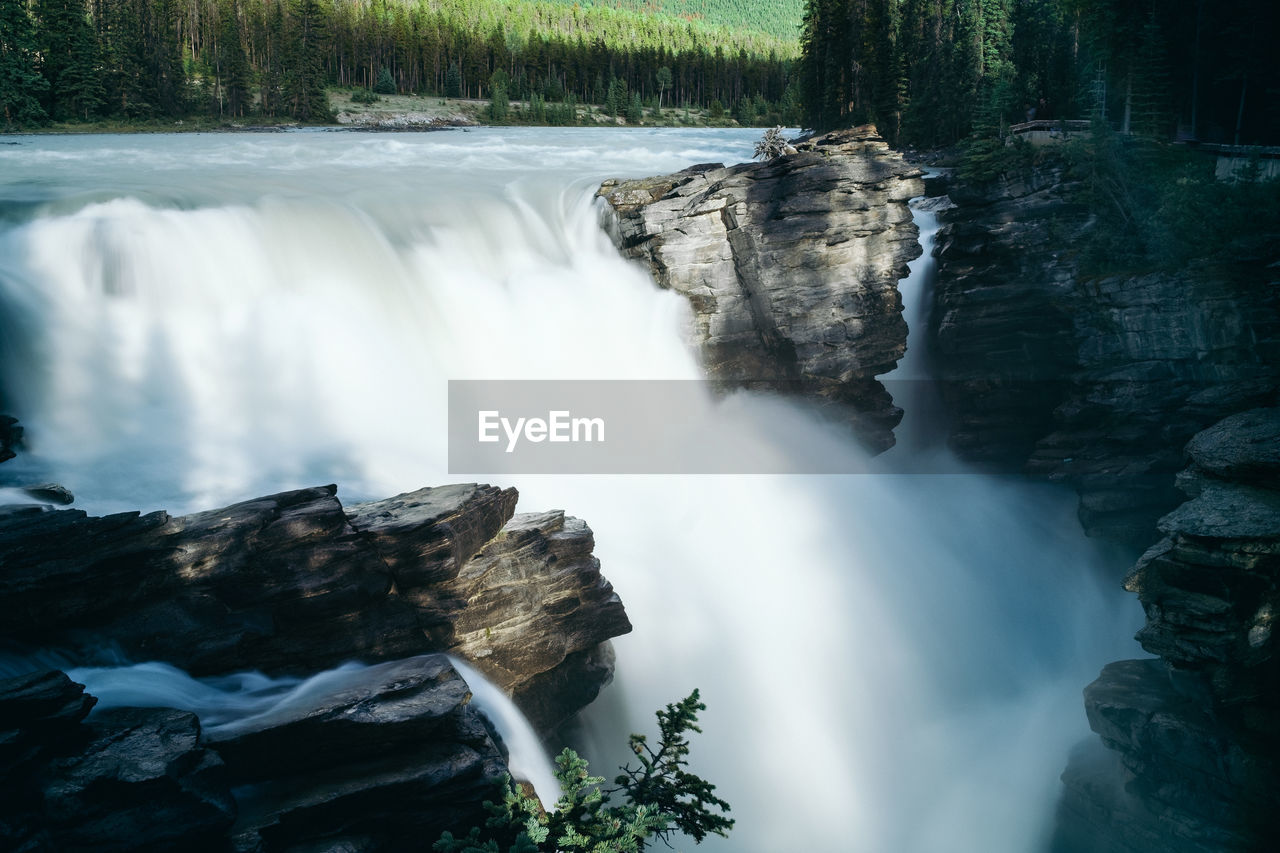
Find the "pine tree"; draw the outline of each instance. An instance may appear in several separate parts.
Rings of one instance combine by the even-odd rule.
[[[37,72],[35,61],[36,49],[34,28],[24,0],[0,0],[0,110],[6,127],[35,125],[47,121],[47,115],[38,97],[48,89],[48,82]]]
[[[323,58],[327,35],[325,15],[318,0],[295,0],[292,12],[290,42],[291,51],[284,82],[285,97],[291,116],[303,122],[330,120],[331,116],[326,94]]]
[[[450,65],[445,78],[444,93],[446,98],[458,98],[462,96],[462,76],[458,65],[455,63]]]
[[[383,66],[373,87],[373,91],[378,94],[385,95],[393,95],[397,93],[397,87],[390,71],[387,67]]]
[[[83,0],[37,0],[34,8],[36,17],[36,42],[39,46],[41,74],[49,83],[48,112],[52,118],[60,120],[74,119],[89,120],[102,108],[104,99],[98,64],[97,42]]]
[[[629,124],[637,124],[641,123],[643,116],[643,105],[639,93],[633,93],[627,107],[626,114],[626,119]]]
[[[242,116],[247,112],[251,99],[248,62],[244,49],[238,9],[234,3],[226,2],[221,6],[217,50],[217,66],[222,92],[225,98],[227,115]]]

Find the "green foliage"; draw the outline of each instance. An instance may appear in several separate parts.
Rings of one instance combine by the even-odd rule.
[[[795,42],[799,28],[804,0],[557,0],[559,2],[586,8],[601,7],[668,16],[738,32],[758,32],[772,36],[783,42]]]
[[[36,49],[34,28],[24,0],[0,0],[0,114],[5,128],[38,124],[46,120],[47,114],[37,98],[48,89],[48,82],[36,71]]]
[[[787,143],[782,133],[782,127],[778,126],[768,129],[762,137],[756,144],[754,152],[754,158],[767,160],[780,156],[785,153]]]
[[[1280,180],[1259,181],[1255,175],[1234,182],[1215,179],[1215,158],[1147,139],[1124,137],[1101,125],[1088,138],[1066,149],[1072,176],[1081,182],[1080,201],[1087,206],[1094,220],[1080,246],[1082,271],[1092,274],[1151,269],[1177,269],[1193,262],[1271,260],[1280,241]]]
[[[383,65],[373,89],[375,93],[383,95],[393,95],[397,93],[397,89],[396,84],[389,69]]]
[[[283,84],[285,101],[291,117],[304,122],[322,122],[331,120],[326,91],[326,78],[323,61],[329,35],[327,14],[318,0],[292,0],[289,19],[289,52],[286,64]]]
[[[505,123],[508,119],[510,108],[507,92],[502,85],[492,87],[491,102],[488,108],[488,119],[495,124]]]
[[[102,109],[105,97],[98,60],[98,44],[88,17],[84,0],[37,0],[34,7],[36,22],[36,42],[39,46],[40,72],[48,83],[47,113],[56,120],[90,120]]]
[[[642,121],[643,115],[643,105],[638,93],[633,93],[629,102],[626,113],[626,120],[632,124],[638,124]]]
[[[445,77],[444,90],[444,94],[446,98],[458,98],[462,96],[462,76],[461,71],[458,65],[455,63],[450,65]]]
[[[235,5],[230,3],[221,7],[216,58],[216,68],[225,102],[226,113],[231,116],[243,116],[249,110],[252,100],[249,65],[243,44],[243,34],[238,11]],[[218,106],[223,107],[221,98]]]
[[[725,113],[725,110],[723,105],[719,99],[714,99],[710,104],[708,109],[710,118],[714,120],[719,120],[723,118]]]
[[[351,102],[359,104],[370,104],[378,102],[382,99],[378,95],[370,89],[360,88],[353,91],[351,95]]]
[[[700,842],[712,833],[726,838],[735,821],[726,817],[730,805],[714,795],[715,786],[688,771],[689,732],[699,732],[696,715],[705,708],[696,689],[689,697],[658,712],[659,734],[656,750],[643,735],[631,735],[630,748],[641,764],[623,767],[611,790],[603,787],[605,779],[590,775],[587,762],[568,748],[556,759],[556,775],[563,792],[552,812],[544,812],[539,802],[506,779],[502,782],[500,802],[485,802],[490,817],[483,828],[474,826],[463,839],[446,832],[431,848],[436,853],[532,853],[558,851],[590,851],[594,853],[639,853],[653,838],[668,843],[680,832]]]

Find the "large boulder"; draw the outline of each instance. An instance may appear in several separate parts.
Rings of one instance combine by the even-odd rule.
[[[892,430],[903,414],[874,377],[890,371],[905,351],[906,329],[897,282],[907,274],[907,262],[920,254],[918,233],[906,201],[924,192],[919,170],[906,164],[869,126],[830,133],[799,145],[799,151],[762,162],[727,167],[709,163],[668,176],[628,181],[606,181],[598,191],[615,213],[610,232],[626,255],[645,262],[659,285],[686,295],[694,314],[694,334],[708,375],[734,385],[775,388],[838,404],[864,442],[878,451],[893,444]]]

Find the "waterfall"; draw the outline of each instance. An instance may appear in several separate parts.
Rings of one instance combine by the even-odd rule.
[[[590,194],[600,178],[665,172],[699,161],[748,157],[754,132],[494,131],[457,135],[223,137],[102,140],[112,158],[78,140],[41,141],[24,161],[51,184],[34,188],[0,170],[0,188],[35,205],[0,231],[0,291],[5,339],[1,398],[27,427],[31,451],[0,470],[64,482],[90,511],[204,508],[288,488],[335,481],[347,502],[470,477],[445,475],[445,384],[459,378],[696,378],[686,305],[618,255],[600,228]],[[617,641],[617,680],[587,712],[582,743],[596,773],[609,777],[627,758],[626,733],[653,731],[653,711],[699,687],[708,707],[693,743],[692,770],[718,784],[739,822],[731,839],[706,846],[731,851],[1029,851],[1045,838],[1068,747],[1087,733],[1079,692],[1104,662],[1127,655],[1138,613],[1113,587],[1114,561],[1078,531],[1072,498],[1053,489],[971,473],[935,444],[938,474],[718,477],[521,477],[497,483],[519,487],[523,509],[563,508],[592,524],[603,569],[625,602],[636,632]],[[864,461],[846,434],[782,400],[737,393],[710,428],[759,452],[813,460]],[[112,162],[111,191],[88,192],[92,162]],[[929,275],[928,254],[913,265],[913,276]]]

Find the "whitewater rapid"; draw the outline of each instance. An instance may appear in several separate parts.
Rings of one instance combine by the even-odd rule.
[[[99,137],[34,139],[0,153],[0,188],[8,213],[0,228],[0,408],[21,417],[31,451],[0,469],[0,476],[61,481],[90,512],[203,509],[293,487],[336,482],[346,502],[472,478],[520,488],[522,510],[561,508],[590,522],[604,571],[619,593],[637,630],[617,642],[617,680],[585,714],[582,743],[601,776],[626,759],[626,733],[653,730],[653,711],[699,687],[708,706],[692,769],[716,783],[739,821],[731,840],[707,846],[731,851],[1029,851],[1046,838],[1068,748],[1087,733],[1079,692],[1105,662],[1129,655],[1137,609],[1114,589],[1118,564],[1079,532],[1072,498],[1050,488],[966,473],[907,411],[903,430],[917,439],[892,452],[936,455],[939,475],[695,477],[472,477],[446,474],[444,399],[449,378],[697,378],[701,371],[686,338],[688,306],[619,256],[601,229],[591,194],[601,178],[670,172],[696,162],[749,158],[755,131],[528,130],[448,134]],[[711,427],[756,452],[797,459],[862,461],[848,436],[784,401],[735,394]],[[931,259],[913,263],[907,319],[925,303]]]

